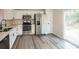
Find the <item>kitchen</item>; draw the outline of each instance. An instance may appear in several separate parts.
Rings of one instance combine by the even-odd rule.
[[[72,20],[69,18],[72,18],[73,21],[76,18],[77,21],[78,19],[79,21],[79,5],[78,7],[79,1],[75,0],[71,1],[71,0],[53,0],[1,0],[0,3],[0,58],[4,59],[8,58],[9,59],[34,59],[53,59],[78,59],[79,57],[79,53],[78,48],[79,50],[79,39],[77,37],[79,36],[79,35],[71,34],[75,32],[74,31],[71,27],[71,30],[67,29],[67,35],[69,35],[73,38],[71,38],[68,36],[70,40],[64,38],[64,29],[65,20]],[[77,27],[74,29],[78,28],[77,29],[79,28],[79,24],[77,22]],[[79,33],[79,29],[78,32],[76,31],[75,33]],[[68,11],[65,15],[66,10]],[[75,10],[74,11],[73,13],[71,10]],[[77,40],[75,39],[76,37],[78,40]],[[69,17],[67,16],[71,16],[71,17]],[[72,17],[72,16],[76,16],[74,17]],[[67,27],[70,28],[70,26]],[[70,11],[71,11],[72,12],[68,12]],[[68,18],[63,18],[66,17]],[[77,19],[76,17],[78,17]],[[69,32],[70,31],[72,32]]]
[[[58,9],[58,11],[50,9],[0,9],[0,49],[16,49],[16,47],[13,46],[21,46],[20,48],[18,47],[17,49],[27,49],[27,45],[28,45],[28,49],[33,48],[31,49],[35,48],[39,48],[37,49],[42,48],[51,48],[55,49],[60,48],[77,48],[75,47],[69,43],[68,42],[66,43],[71,45],[69,46],[71,47],[59,46],[60,43],[60,45],[64,42],[58,37],[62,37],[61,38],[63,37],[62,27],[63,25],[57,25],[56,26],[57,22],[58,19],[55,18],[59,18],[60,19],[60,23],[57,24],[60,24],[61,24],[62,20],[62,10],[59,11]],[[49,42],[49,40],[50,42],[52,38],[53,40],[53,38],[59,40],[58,42],[59,44],[56,45],[56,42],[54,45],[54,42],[52,41],[53,43]],[[55,13],[56,12],[60,12],[61,16],[60,14],[60,17],[57,17],[57,15],[59,16],[59,14]],[[60,29],[58,32],[57,28],[61,28]],[[57,34],[55,35],[51,36],[53,35],[51,34]],[[25,44],[22,46],[22,45],[20,44]],[[45,42],[43,45],[44,40]],[[59,42],[62,41],[62,43]],[[41,37],[44,36],[46,37]],[[39,46],[38,44],[39,42]],[[25,46],[24,48],[23,46]],[[56,20],[53,20],[54,19]],[[23,41],[24,40],[26,41]],[[30,40],[32,41],[29,41]],[[32,46],[33,45],[35,46]]]
[[[1,38],[0,36],[0,41],[4,42],[2,40],[4,39],[5,41],[5,37],[8,36],[9,36],[9,41],[8,39],[9,43],[8,46],[9,44],[8,48],[12,48],[13,45],[18,35],[23,35],[21,34],[26,35],[35,35],[42,34],[40,33],[46,34],[44,31],[44,27],[42,32],[42,17],[43,19],[42,14],[44,17],[45,13],[45,10],[43,9],[35,9],[37,10],[29,9],[1,9],[0,12],[0,18],[1,16],[0,21],[0,34]],[[36,23],[37,25],[38,26],[35,25]],[[39,20],[34,20],[37,19]],[[30,25],[29,23],[30,21]],[[24,25],[25,24],[27,25]]]

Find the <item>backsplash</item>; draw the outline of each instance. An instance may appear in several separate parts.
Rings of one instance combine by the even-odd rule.
[[[13,20],[6,20],[5,24],[6,22],[6,27],[13,26],[14,25],[18,25],[22,24],[22,20],[20,19],[17,19]]]

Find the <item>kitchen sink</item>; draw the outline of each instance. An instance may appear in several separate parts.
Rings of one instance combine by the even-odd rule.
[[[5,28],[4,30],[0,31],[1,32],[6,32],[12,29],[13,28]]]
[[[5,32],[10,30],[11,29],[13,28],[5,28],[3,31]]]

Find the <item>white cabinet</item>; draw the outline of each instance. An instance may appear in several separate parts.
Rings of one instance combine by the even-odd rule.
[[[48,34],[47,29],[47,23],[46,18],[47,20],[46,15],[43,14],[42,17],[42,21],[40,22],[42,22],[41,26],[42,24],[41,28],[42,26],[42,34]]]
[[[14,42],[13,43],[14,39],[14,31],[11,31],[9,34],[9,48],[12,48],[12,46]]]
[[[15,41],[17,36],[16,33],[16,28],[14,28],[10,31],[9,36],[9,48],[13,48],[12,47]]]
[[[48,34],[53,33],[53,11],[49,9],[47,11],[46,9],[46,14],[42,14],[42,34]]]
[[[11,30],[9,33],[9,46],[11,49],[17,37],[17,35],[22,35],[22,25],[18,25],[16,26],[12,29]]]
[[[13,10],[11,9],[5,9],[4,12],[4,19],[13,19],[14,14],[13,16]]]
[[[22,25],[18,25],[17,28],[17,35],[22,35]]]

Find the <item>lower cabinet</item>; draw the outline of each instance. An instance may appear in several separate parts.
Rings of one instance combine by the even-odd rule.
[[[22,35],[22,25],[18,25],[17,28],[17,35]]]
[[[9,48],[13,48],[12,47],[15,41],[17,36],[16,33],[16,28],[12,29],[12,30],[9,34],[9,40],[10,40],[9,44]]]
[[[9,36],[9,42],[10,40],[9,45],[10,50],[11,49],[18,35],[22,35],[22,25],[18,25],[10,31]]]

